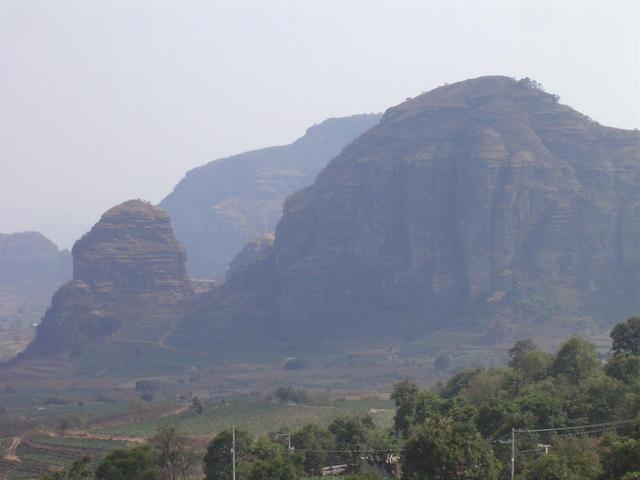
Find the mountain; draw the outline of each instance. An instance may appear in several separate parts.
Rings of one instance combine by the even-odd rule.
[[[379,123],[352,143],[321,172],[313,185],[289,196],[276,231],[275,244],[231,276],[225,285],[214,290],[184,317],[181,327],[203,338],[230,335],[299,339],[410,338],[445,328],[463,332],[474,329],[496,338],[566,334],[609,325],[640,310],[640,132],[604,127],[563,104],[533,81],[494,76],[477,78],[441,87],[389,109]]]
[[[22,232],[9,234],[0,234],[0,360],[14,354],[26,345],[33,333],[32,324],[37,323],[44,313],[53,293],[59,285],[71,278],[71,255],[67,250],[60,251],[55,244],[38,232]]]
[[[71,257],[68,251],[60,251],[54,243],[38,232],[22,232],[9,234],[0,234],[0,286],[33,284],[39,282],[58,284],[71,277]]]
[[[192,277],[223,279],[232,259],[243,247],[247,241],[273,231],[282,213],[282,206],[286,197],[295,191],[311,184],[318,172],[350,142],[379,121],[381,115],[372,114],[329,119],[308,129],[305,135],[289,145],[272,147],[244,153],[214,161],[188,172],[171,194],[158,205],[170,213],[176,237],[188,252],[187,267]]]
[[[138,200],[131,200],[108,210],[91,230],[75,243],[73,250],[73,280],[60,287],[53,297],[52,303],[37,330],[35,339],[18,359],[26,359],[54,354],[68,354],[79,357],[86,350],[96,353],[101,345],[123,342],[129,345],[128,349],[135,349],[137,344],[159,342],[159,338],[170,330],[172,321],[180,307],[194,293],[184,266],[185,252],[174,239],[168,215],[163,210]],[[116,355],[110,362],[123,360]]]

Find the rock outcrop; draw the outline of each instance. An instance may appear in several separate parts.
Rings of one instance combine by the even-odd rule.
[[[60,353],[77,353],[83,349],[106,342],[124,340],[132,344],[138,341],[150,342],[166,333],[176,313],[193,292],[184,264],[186,258],[184,250],[174,239],[168,215],[162,210],[142,201],[135,200],[126,202],[107,211],[96,225],[73,246],[73,280],[62,286],[53,297],[52,303],[37,330],[36,337],[20,358],[27,358]]]
[[[640,132],[604,127],[562,104],[529,79],[518,81],[505,77],[483,77],[438,88],[388,110],[378,126],[372,128],[343,150],[320,174],[313,185],[289,196],[277,228],[275,244],[268,254],[241,271],[184,317],[184,327],[193,331],[254,330],[277,337],[307,338],[319,335],[353,338],[373,335],[410,336],[457,323],[506,330],[518,325],[518,335],[528,332],[523,326],[551,325],[557,329],[577,330],[592,323],[610,324],[640,310]]]
[[[185,177],[159,205],[170,213],[176,237],[188,252],[187,267],[192,277],[223,279],[231,261],[247,242],[273,230],[282,213],[282,206],[287,196],[295,191],[311,184],[319,171],[349,143],[380,120],[380,115],[357,115],[351,117],[330,119],[308,129],[305,135],[289,145],[272,147],[244,153],[212,162],[188,172]]]

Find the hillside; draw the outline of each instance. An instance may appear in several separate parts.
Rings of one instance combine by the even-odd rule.
[[[187,267],[192,277],[223,279],[232,259],[243,247],[247,241],[273,231],[282,213],[282,206],[287,196],[295,191],[311,184],[318,172],[350,142],[378,122],[380,115],[371,114],[329,119],[308,129],[305,135],[289,145],[271,147],[216,160],[188,172],[171,194],[158,205],[170,214],[176,237],[188,253]]]
[[[185,273],[185,252],[174,237],[168,215],[160,208],[135,200],[113,208],[74,247],[74,280],[58,290],[32,344],[15,362],[11,375],[21,375],[22,360],[44,361],[44,369],[89,376],[121,378],[124,384],[136,376],[176,377],[195,371],[226,389],[220,371],[233,371],[232,365],[245,364],[246,382],[233,373],[234,388],[247,388],[258,380],[255,368],[273,372],[267,383],[283,376],[282,363],[293,356],[308,359],[322,385],[357,376],[385,385],[402,365],[419,370],[420,361],[430,363],[440,351],[452,354],[456,364],[499,364],[510,341],[532,336],[547,350],[575,332],[599,339],[612,323],[640,311],[640,133],[604,127],[566,106],[531,81],[497,77],[484,77],[441,87],[388,110],[380,122],[345,148],[318,176],[314,184],[289,196],[274,237],[267,234],[241,248],[223,285],[194,286]]]
[[[58,286],[71,278],[71,256],[68,251],[60,251],[55,244],[38,232],[22,232],[10,234],[0,234],[0,360],[16,353],[20,350],[31,337],[33,331],[32,324],[38,322],[44,313],[53,293]]]
[[[441,329],[476,333],[489,342],[528,335],[545,336],[556,343],[569,332],[594,332],[640,310],[640,133],[605,127],[564,105],[529,79],[518,81],[505,77],[484,77],[441,87],[387,110],[380,123],[353,142],[321,172],[314,184],[288,197],[272,248],[205,299],[185,317],[183,329],[215,337],[242,332],[243,339],[252,333],[261,338],[410,339]]]

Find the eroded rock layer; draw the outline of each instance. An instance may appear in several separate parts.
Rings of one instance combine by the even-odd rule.
[[[441,87],[387,110],[379,125],[364,133],[325,168],[314,184],[288,198],[271,253],[216,291],[184,320],[186,328],[218,330],[244,323],[260,326],[277,336],[305,337],[328,334],[344,338],[382,333],[407,337],[462,320],[485,325],[488,330],[510,329],[522,325],[563,325],[570,330],[594,323],[611,323],[640,310],[640,134],[636,132],[604,127],[566,106],[527,79],[519,81],[504,77],[484,77]]]
[[[20,358],[59,353],[79,353],[85,348],[111,341],[124,340],[128,342],[153,342],[169,330],[171,321],[183,304],[192,294],[192,287],[184,266],[186,257],[183,248],[174,240],[168,215],[164,211],[145,202],[135,200],[126,202],[107,211],[96,225],[73,246],[73,280],[62,286],[53,297],[52,304],[38,327],[36,337]]]

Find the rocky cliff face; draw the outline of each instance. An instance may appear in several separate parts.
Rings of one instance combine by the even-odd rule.
[[[37,330],[37,336],[20,358],[57,353],[76,353],[86,346],[124,339],[132,344],[139,340],[152,341],[167,332],[171,320],[182,303],[192,295],[192,287],[184,268],[185,253],[173,236],[168,215],[162,210],[147,203],[135,200],[126,202],[107,211],[93,228],[75,244],[73,250],[73,280],[60,288],[54,296],[50,307]]]
[[[596,322],[612,323],[640,309],[640,133],[604,127],[562,104],[528,80],[517,81],[504,77],[485,77],[441,87],[388,110],[379,124],[347,147],[318,177],[315,184],[288,197],[272,252],[216,291],[184,320],[187,327],[214,331],[245,322],[259,325],[276,335],[298,337],[331,333],[340,337],[381,332],[396,336],[426,332],[453,322],[471,322],[504,329],[545,324],[570,329]]]
[[[242,249],[246,242],[272,231],[281,216],[284,200],[291,193],[312,183],[318,172],[350,142],[378,122],[380,115],[359,115],[350,117],[330,119],[308,129],[305,135],[290,145],[273,147],[249,152],[218,160],[190,171],[169,196],[161,202],[160,206],[168,211],[171,217],[176,236],[188,253],[187,267],[193,277],[215,278],[222,280],[233,257]]]
[[[184,265],[186,258],[185,252],[174,238],[170,221],[166,212],[141,201],[128,201],[107,211],[96,225],[74,245],[72,250],[73,260],[73,277],[90,285],[98,294],[123,293],[131,294],[163,304],[173,304],[183,299],[191,293],[191,286]]]

